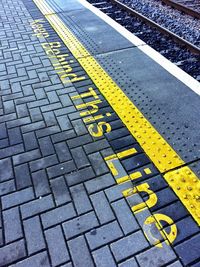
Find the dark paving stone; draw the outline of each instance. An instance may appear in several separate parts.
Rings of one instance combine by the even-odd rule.
[[[1,266],[5,266],[23,258],[26,256],[26,252],[25,245],[23,240],[21,240],[12,243],[6,246],[0,248],[0,264]]]
[[[200,256],[199,252],[200,250],[200,234],[198,234],[184,242],[179,245],[175,247],[175,251],[176,251],[183,262],[185,266],[186,266],[191,263],[195,261],[195,260],[199,260]],[[189,248],[191,249],[188,249]]]

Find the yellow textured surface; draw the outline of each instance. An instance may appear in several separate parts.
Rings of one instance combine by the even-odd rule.
[[[200,226],[199,210],[200,212],[199,203],[199,192],[200,182],[194,173],[187,167],[181,168],[178,173],[169,170],[185,165],[185,163],[174,150],[157,131],[143,115],[138,109],[128,98],[118,86],[91,55],[66,26],[48,5],[44,0],[33,0],[65,44],[82,66],[109,103],[132,134],[161,173],[171,171],[163,176],[164,177],[186,207],[193,217],[198,223]],[[180,182],[183,176],[184,175],[186,181],[187,187]],[[192,190],[185,190],[191,185]],[[196,187],[193,187],[195,178],[197,180],[195,183]],[[177,188],[182,186],[183,186],[182,190]],[[169,180],[174,177],[173,181]]]
[[[179,170],[171,171],[163,176],[165,179],[177,195],[181,201],[182,202],[193,217],[198,223],[200,226],[200,181],[196,175],[192,172],[190,168],[186,166],[178,169]]]

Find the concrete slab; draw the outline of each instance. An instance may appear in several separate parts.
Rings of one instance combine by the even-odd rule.
[[[122,36],[109,25],[94,14],[90,10],[84,9],[86,10],[78,10],[59,13],[58,15],[74,33],[77,37],[84,45],[92,55],[96,55],[108,52],[119,50],[126,48],[133,47],[132,43]]]
[[[96,57],[101,65],[122,89],[125,93],[142,112],[145,116],[159,132],[172,146],[186,162],[189,162],[200,158],[200,124],[197,123],[197,120],[200,116],[200,104],[199,106],[200,97],[167,71],[137,48],[131,48],[102,55]]]

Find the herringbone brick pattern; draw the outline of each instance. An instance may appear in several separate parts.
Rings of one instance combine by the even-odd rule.
[[[84,92],[84,88],[72,84],[64,86],[41,45],[44,40],[38,39],[34,34],[30,24],[34,20],[21,0],[2,0],[0,4],[0,36],[1,40],[0,47],[0,195],[1,205],[0,228],[0,266],[43,266],[88,267],[92,266],[107,267],[117,266],[122,267],[145,265],[145,257],[153,258],[157,251],[146,239],[140,223],[140,218],[135,218],[126,200],[120,192],[132,186],[131,182],[125,184],[117,185],[103,158],[124,147],[134,145],[135,141],[103,98],[103,104],[101,108],[113,114],[110,124],[115,131],[105,137],[96,138],[91,136],[72,100],[71,96]],[[176,262],[174,266],[183,266],[177,259],[177,255],[169,245],[160,255],[164,265]],[[148,159],[142,153],[144,160],[143,164],[153,167]],[[163,179],[158,186],[158,190],[167,188]],[[48,26],[53,37],[58,38],[49,25]],[[125,161],[124,166],[129,172],[129,163]],[[172,195],[170,201],[174,203],[177,199]],[[94,86],[89,80],[84,84]],[[183,209],[182,217],[188,215]],[[124,138],[120,141],[119,136]]]

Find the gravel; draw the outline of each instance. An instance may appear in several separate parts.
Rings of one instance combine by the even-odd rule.
[[[123,3],[127,5],[133,9],[139,12],[161,25],[183,38],[197,46],[200,47],[200,20],[192,17],[172,8],[168,6],[163,4],[160,0],[119,0]]]

